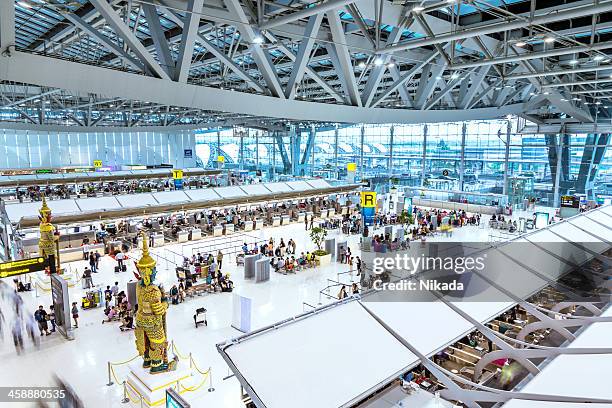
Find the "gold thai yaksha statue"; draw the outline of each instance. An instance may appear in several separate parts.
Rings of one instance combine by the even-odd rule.
[[[150,373],[155,374],[175,370],[179,359],[175,356],[172,361],[168,362],[168,350],[166,316],[168,305],[164,292],[154,283],[156,272],[156,262],[150,255],[146,235],[143,234],[142,258],[137,262],[138,276],[139,282],[136,287],[136,294],[138,307],[135,320],[136,324],[135,332],[137,349],[140,356],[143,356],[143,368],[150,368]]]
[[[40,234],[39,243],[39,256],[46,258],[53,254],[56,264],[56,271],[60,274],[60,263],[57,243],[60,235],[56,234],[55,228],[51,223],[52,217],[51,210],[48,206],[44,194],[42,197],[42,206],[39,211],[39,218],[40,222],[39,227]]]

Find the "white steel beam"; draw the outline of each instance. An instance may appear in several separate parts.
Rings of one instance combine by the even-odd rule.
[[[261,93],[265,93],[265,89],[260,84],[238,65],[228,56],[224,52],[218,48],[202,34],[198,34],[198,41],[201,42],[204,47],[217,58],[227,67],[232,70],[235,74],[247,83],[252,88]],[[180,17],[173,11],[162,7],[163,12],[165,17],[173,22],[178,26],[182,28],[184,23]]]
[[[362,103],[354,73],[354,68],[351,61],[351,57],[347,45],[344,30],[337,9],[327,12],[328,21],[333,39],[333,45],[330,46],[336,50],[338,66],[336,66],[338,77],[343,80],[346,86],[347,95],[351,104],[355,106],[362,106]]]
[[[286,99],[279,110],[279,98],[261,95],[242,93],[159,79],[131,73],[15,51],[11,57],[0,56],[0,79],[5,80],[68,90],[72,92],[88,93],[151,102],[156,104],[277,118],[292,120],[312,120],[338,123],[414,123],[455,121],[497,118],[510,114],[524,113],[523,104],[509,105],[501,109],[496,107],[470,110],[444,110],[418,111],[403,109],[376,109],[342,105],[335,105],[331,109],[329,104]]]
[[[315,14],[310,17],[304,33],[304,37],[299,46],[298,51],[291,75],[285,89],[285,96],[289,99],[293,99],[296,91],[296,86],[302,79],[311,54],[314,43],[314,37],[318,31],[323,18],[323,14]]]
[[[348,4],[355,2],[357,0],[328,0],[315,6],[305,8],[296,12],[271,19],[260,25],[260,29],[269,29],[304,18],[307,18],[319,14],[323,14],[328,11],[341,8]]]
[[[198,32],[200,19],[200,15],[203,5],[204,0],[189,0],[185,14],[185,21],[182,34],[174,79],[180,82],[187,82],[192,61],[195,42]]]
[[[269,89],[272,95],[284,99],[285,95],[277,73],[268,51],[262,47],[262,44],[254,40],[261,35],[250,25],[249,20],[239,1],[240,0],[225,0],[225,3],[230,13],[238,22],[233,24],[237,25],[238,30],[248,43],[252,43],[249,47],[251,54]]]
[[[311,78],[325,91],[337,101],[341,103],[346,103],[345,99],[324,79],[315,71],[306,65],[305,70],[306,74]],[[275,43],[280,51],[284,54],[293,62],[297,59],[295,53],[280,42],[268,31],[265,36],[271,41]]]
[[[387,68],[387,64],[391,61],[391,55],[387,54],[381,55],[377,54],[373,58],[380,58],[382,63],[374,66],[374,67],[371,71],[362,94],[362,100],[363,106],[370,106],[371,103]],[[403,32],[403,28],[394,27],[388,37],[387,44],[395,44],[400,40]]]
[[[104,18],[108,24],[112,27],[116,34],[121,37],[131,50],[143,63],[148,70],[153,74],[163,79],[171,79],[130,29],[123,21],[119,15],[115,12],[110,4],[105,0],[90,0],[92,4]]]
[[[149,31],[154,44],[157,55],[162,67],[170,77],[175,77],[175,62],[172,56],[169,46],[159,19],[159,15],[155,6],[147,3],[142,3],[141,7],[142,7]]]
[[[415,107],[418,109],[423,109],[426,102],[434,91],[441,75],[446,67],[445,64],[440,63],[438,64],[430,64],[425,67],[421,74],[419,85],[415,98]],[[428,76],[431,72],[431,78]]]
[[[71,22],[85,33],[88,34],[95,39],[95,40],[128,64],[134,68],[140,70],[144,70],[144,66],[140,61],[133,57],[116,44],[108,37],[99,32],[96,28],[89,24],[73,13],[66,13],[64,17]]]

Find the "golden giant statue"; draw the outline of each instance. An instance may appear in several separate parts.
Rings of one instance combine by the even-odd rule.
[[[139,282],[136,287],[136,293],[138,308],[135,319],[136,325],[135,333],[136,337],[136,344],[139,355],[143,357],[143,368],[150,368],[150,373],[155,374],[174,370],[178,362],[176,356],[169,364],[167,353],[168,343],[167,338],[166,315],[168,304],[162,290],[154,283],[156,272],[156,262],[150,255],[146,235],[143,234],[143,251],[141,259],[136,263],[139,276]]]
[[[39,256],[46,258],[53,254],[56,264],[56,271],[60,273],[60,267],[57,240],[59,240],[59,236],[55,234],[55,228],[51,223],[52,218],[51,211],[47,204],[44,194],[42,197],[42,206],[39,211],[39,218],[40,222],[39,227],[40,234],[39,243]]]

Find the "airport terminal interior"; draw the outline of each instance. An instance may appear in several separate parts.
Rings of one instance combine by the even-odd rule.
[[[612,139],[612,0],[0,0],[0,407],[86,408],[454,408],[612,408]]]

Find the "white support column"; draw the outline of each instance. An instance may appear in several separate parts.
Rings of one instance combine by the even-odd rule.
[[[427,124],[423,125],[423,135],[422,156],[422,165],[421,182],[421,186],[424,186],[426,171],[426,166],[425,162],[426,160],[427,138],[427,130],[428,132]]]
[[[509,165],[510,143],[512,125],[511,121],[507,121],[507,128],[505,144],[504,166],[503,187],[503,194],[506,195],[508,194],[508,181]]]
[[[15,2],[12,0],[4,0],[0,2],[0,53],[4,53],[8,46],[15,46]]]
[[[363,179],[364,158],[364,143],[365,131],[365,127],[362,123],[360,131],[360,158],[359,173],[360,181],[364,180]]]
[[[562,167],[563,143],[563,134],[558,134],[558,142],[556,147],[557,149],[557,154],[556,173],[555,175],[553,205],[554,208],[558,208],[560,205],[560,186]]]
[[[460,153],[460,159],[459,182],[459,190],[464,192],[464,182],[465,160],[465,148],[466,140],[467,126],[465,122],[462,125],[462,129]]]
[[[340,171],[339,173],[338,166],[338,141],[339,131],[337,123],[335,126],[334,137],[334,157],[335,169],[337,176],[338,180],[339,179]]]
[[[388,171],[388,175],[390,179],[393,175],[393,155],[394,135],[394,126],[390,126],[390,133],[389,138],[390,136],[389,147],[389,152]]]

